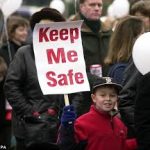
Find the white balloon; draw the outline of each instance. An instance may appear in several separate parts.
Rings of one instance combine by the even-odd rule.
[[[137,68],[142,75],[143,73],[143,75],[149,72],[150,72],[150,32],[149,32],[142,34],[135,42],[135,43],[133,47],[132,55],[134,63]]]
[[[22,0],[5,0],[5,1],[2,5],[2,11],[4,15],[5,19],[6,18],[14,12],[21,6],[22,2]]]
[[[0,8],[2,8],[2,6],[5,1],[4,0],[0,0]]]
[[[113,17],[115,16],[113,12],[114,7],[113,9],[113,3],[110,5],[109,6],[107,10],[107,12],[108,16]]]
[[[128,0],[114,0],[112,4],[108,7],[108,12],[107,10],[108,16],[112,17],[119,18],[123,17],[129,14],[130,5]]]
[[[63,1],[61,0],[52,0],[52,1],[49,6],[51,7],[49,8],[54,8],[58,10],[61,14],[63,14],[65,10],[65,5]]]

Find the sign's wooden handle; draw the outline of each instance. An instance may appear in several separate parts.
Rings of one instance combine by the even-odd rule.
[[[64,96],[65,106],[66,106],[70,105],[69,101],[68,94],[64,94]]]

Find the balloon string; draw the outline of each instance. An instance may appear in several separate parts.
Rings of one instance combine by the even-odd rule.
[[[149,28],[148,32],[150,32],[150,17],[148,18],[149,20]]]
[[[75,15],[77,12],[77,0],[75,0]]]
[[[10,44],[8,35],[7,26],[7,20],[5,16],[4,18],[4,28],[6,36],[7,47],[8,49],[9,60],[12,61],[12,56],[10,48]]]
[[[4,26],[3,24],[2,31],[0,31],[1,36],[0,37],[0,45],[4,44],[3,43],[4,29],[5,31]]]

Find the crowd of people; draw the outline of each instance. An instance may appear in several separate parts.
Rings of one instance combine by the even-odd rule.
[[[0,145],[5,145],[7,149],[12,150],[65,150],[109,150],[113,149],[118,150],[149,150],[150,144],[149,105],[149,84],[150,74],[142,75],[137,69],[132,59],[132,49],[137,38],[142,34],[150,31],[150,0],[144,0],[134,1],[131,6],[129,14],[120,18],[115,18],[115,27],[113,23],[108,25],[108,19],[106,22],[101,20],[104,0],[79,0],[76,14],[70,20],[66,18],[57,10],[53,8],[46,7],[32,14],[29,19],[13,14],[8,17],[6,24],[7,30],[7,34],[2,34],[0,49]],[[63,94],[54,94],[44,95],[39,84],[33,46],[32,35],[34,28],[37,23],[42,24],[47,24],[55,22],[64,22],[71,21],[84,20],[81,29],[81,34],[83,50],[87,74],[91,91],[73,93],[69,94],[70,105],[65,106]],[[93,65],[98,65],[102,72],[102,76],[98,76],[90,72]]]

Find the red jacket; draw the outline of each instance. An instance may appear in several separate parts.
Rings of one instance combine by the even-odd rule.
[[[112,117],[111,115],[102,113],[96,110],[94,106],[92,104],[90,111],[87,113],[78,118],[75,122],[75,127],[74,125],[75,131],[75,135],[77,139],[78,142],[85,140],[89,141],[88,142],[86,149],[87,150],[129,150],[130,146],[132,150],[135,148],[136,144],[135,140],[129,142],[126,140],[127,130],[127,129],[120,119],[117,117]]]

